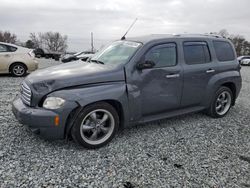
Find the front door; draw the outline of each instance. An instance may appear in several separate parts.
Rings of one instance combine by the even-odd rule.
[[[155,62],[155,67],[148,69],[143,69],[140,73],[140,79],[141,81],[140,86],[141,116],[147,116],[156,114],[179,108],[180,106],[182,91],[182,79],[183,75],[182,67],[178,64],[177,57],[177,47],[175,43],[168,43],[166,44],[158,45],[153,47],[146,53],[144,58],[144,62],[148,61]]]

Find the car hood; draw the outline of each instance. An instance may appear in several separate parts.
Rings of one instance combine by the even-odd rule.
[[[31,86],[33,93],[37,95],[44,95],[53,91],[61,89],[70,87],[86,85],[91,84],[96,84],[106,82],[121,81],[125,81],[124,72],[122,68],[118,69],[112,66],[93,63],[84,63],[80,61],[49,67],[45,69],[38,70],[30,74],[25,80],[26,83]]]

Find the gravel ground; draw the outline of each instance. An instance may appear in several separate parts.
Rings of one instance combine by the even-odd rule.
[[[200,113],[187,115],[142,125],[127,128],[118,134],[116,138],[108,145],[97,150],[87,150],[70,141],[45,141],[33,134],[24,126],[18,123],[11,112],[11,102],[18,92],[22,78],[13,78],[9,76],[0,76],[0,169],[0,187],[123,187],[127,188],[138,187],[229,187],[250,187],[250,89],[250,67],[242,67],[243,87],[235,107],[231,109],[228,115],[221,119],[213,119]],[[47,60],[40,63],[41,67],[51,66],[55,63]]]

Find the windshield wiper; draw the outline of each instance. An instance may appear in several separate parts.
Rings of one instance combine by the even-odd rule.
[[[97,60],[91,59],[90,62],[94,62],[98,64],[103,64],[104,66],[104,62]]]

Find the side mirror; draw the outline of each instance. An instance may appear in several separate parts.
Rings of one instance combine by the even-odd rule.
[[[155,65],[156,64],[152,61],[146,61],[142,63],[138,63],[137,65],[137,69],[141,70],[144,69],[149,69],[154,67]]]

